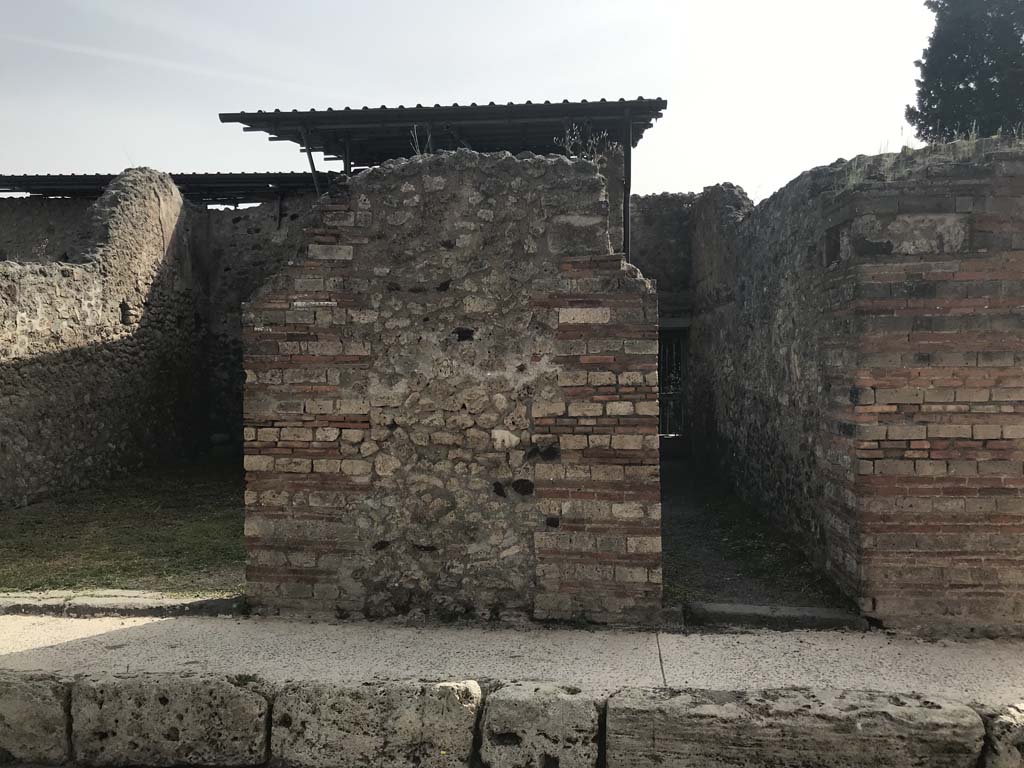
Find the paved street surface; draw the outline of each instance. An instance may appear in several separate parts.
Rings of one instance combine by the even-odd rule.
[[[602,630],[435,627],[415,628],[382,622],[333,624],[257,618],[108,618],[78,619],[0,615],[0,668],[68,673],[193,671],[258,675],[274,681],[293,679],[340,680],[383,678],[553,680],[596,687],[661,686],[730,689],[795,686],[818,686],[922,693],[992,706],[1024,701],[1024,640],[926,641],[878,632],[816,631],[687,634]]]

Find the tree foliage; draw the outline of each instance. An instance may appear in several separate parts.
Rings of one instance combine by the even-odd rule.
[[[930,142],[950,141],[970,133],[988,136],[1004,131],[1019,130],[1024,122],[1024,0],[925,0],[925,5],[936,14],[936,26],[921,60],[914,62],[919,69],[917,105],[906,108],[906,118],[915,128],[919,139]]]

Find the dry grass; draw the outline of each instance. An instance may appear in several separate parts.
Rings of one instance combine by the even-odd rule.
[[[244,580],[242,479],[240,471],[218,467],[189,467],[149,471],[118,479],[104,488],[78,492],[16,510],[0,510],[0,591],[111,589],[141,589],[202,596],[238,593]]]

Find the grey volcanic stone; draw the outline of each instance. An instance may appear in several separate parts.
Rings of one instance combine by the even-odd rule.
[[[468,765],[472,749],[474,728],[482,698],[479,685],[473,681],[439,683],[383,682],[341,684],[299,683],[284,686],[275,701],[270,750],[275,761],[283,765],[315,768],[340,768],[372,765],[447,768]]]
[[[982,764],[984,768],[1024,768],[1024,705],[1013,705],[989,718],[986,723],[989,739]]]
[[[110,676],[77,680],[72,689],[72,735],[76,758],[83,763],[95,765],[172,766],[180,765],[235,766],[262,764],[265,760],[268,701],[262,694],[230,678],[206,675],[188,676]]]
[[[519,682],[506,686],[488,696],[483,715],[481,754],[484,763],[492,768],[530,768],[537,766],[557,765],[561,768],[594,768],[598,755],[599,703],[595,694],[582,691],[578,688],[550,683]]]
[[[818,689],[785,689],[739,692],[657,689],[628,689],[609,698],[607,718],[608,768],[651,766],[781,767],[812,766],[819,768],[894,767],[969,768],[978,764],[985,728],[979,716],[967,706],[946,700],[864,691],[838,691]]]
[[[0,764],[9,759],[19,763],[60,764],[68,758],[65,709],[66,685],[55,679],[44,675],[0,673]]]

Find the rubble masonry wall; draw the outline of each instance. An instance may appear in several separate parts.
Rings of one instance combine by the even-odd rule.
[[[529,613],[538,618],[649,618],[660,606],[660,509],[657,424],[657,305],[651,285],[609,249],[606,186],[592,164],[553,158],[482,155],[462,150],[385,164],[333,189],[312,216],[306,253],[267,281],[246,308],[245,320],[248,595],[260,609],[373,616],[415,612],[492,617]]]
[[[193,325],[189,236],[180,194],[167,175],[144,169],[132,169],[117,178],[88,212],[91,235],[73,262],[0,261],[0,507],[18,506],[39,497],[88,485],[111,474],[156,458],[179,455],[189,439],[192,378],[191,344]]]

